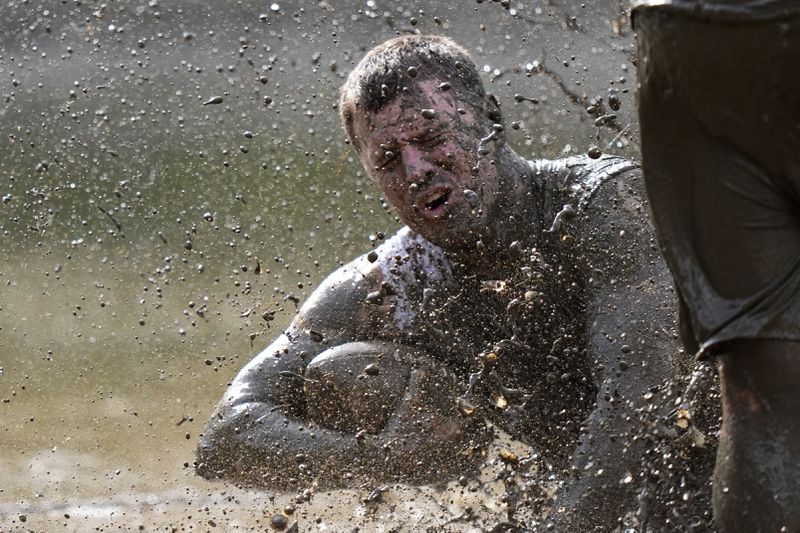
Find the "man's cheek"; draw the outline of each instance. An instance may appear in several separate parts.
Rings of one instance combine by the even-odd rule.
[[[455,168],[456,164],[454,158],[448,157],[444,159],[439,163],[440,168],[448,172],[452,172]]]
[[[455,148],[454,152],[462,154],[462,157],[472,160],[476,157],[478,146],[480,142],[480,137],[476,135],[472,136],[460,135],[454,141]]]

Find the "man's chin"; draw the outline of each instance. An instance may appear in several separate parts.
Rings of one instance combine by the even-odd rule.
[[[425,225],[415,230],[426,239],[436,245],[448,252],[459,253],[463,253],[478,250],[480,245],[478,243],[482,238],[481,234],[474,228],[465,228],[463,224],[451,225],[442,225],[438,227],[432,227],[432,225]]]
[[[477,241],[481,240],[481,235],[485,234],[487,229],[487,221],[482,217],[475,217],[472,213],[453,205],[444,216],[433,218],[425,218],[417,214],[403,221],[413,230],[438,246],[446,250],[450,250],[468,247],[475,248]]]

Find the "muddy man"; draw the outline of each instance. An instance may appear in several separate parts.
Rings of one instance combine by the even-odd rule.
[[[683,304],[682,336],[688,349],[716,361],[721,379],[723,422],[714,480],[714,510],[721,531],[800,531],[800,363],[800,116],[800,69],[800,2],[783,0],[634,1],[633,19],[638,35],[638,67],[643,166],[656,227]]]
[[[525,160],[507,144],[499,103],[486,91],[468,53],[449,39],[432,36],[399,36],[371,50],[350,75],[341,92],[340,111],[345,130],[366,171],[406,226],[371,252],[336,270],[316,289],[285,332],[241,370],[214,413],[198,447],[197,470],[202,476],[279,489],[316,484],[331,487],[390,480],[411,483],[441,482],[465,474],[485,459],[485,444],[491,436],[485,420],[537,448],[562,480],[553,514],[543,521],[562,531],[610,530],[639,508],[650,473],[644,472],[645,450],[661,405],[672,407],[678,391],[674,378],[685,371],[674,327],[674,291],[651,227],[641,174],[633,161],[611,156]]]

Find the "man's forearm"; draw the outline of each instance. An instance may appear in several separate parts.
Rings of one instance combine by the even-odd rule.
[[[635,174],[604,185],[586,215],[584,248],[592,276],[588,283],[591,296],[588,305],[588,356],[594,367],[598,392],[594,410],[587,420],[573,459],[573,470],[556,503],[557,511],[550,516],[559,531],[613,530],[626,514],[638,509],[637,493],[642,490],[642,471],[653,422],[671,406],[655,404],[658,399],[655,392],[678,373],[674,298],[669,273],[653,245],[652,230],[642,215],[641,178]],[[596,204],[607,209],[593,209]]]
[[[455,469],[472,467],[480,456],[476,452],[489,437],[481,420],[465,419],[456,408],[457,387],[453,377],[434,362],[411,347],[380,341],[347,343],[323,352],[307,367],[305,375],[276,370],[275,361],[255,361],[238,377],[229,395],[212,418],[198,448],[198,472],[208,478],[225,478],[248,484],[281,488],[293,488],[314,482],[318,486],[333,487],[356,484],[358,479],[420,483],[439,481]],[[310,396],[301,388],[284,391],[284,396],[266,393],[279,387],[274,382],[267,388],[276,371],[279,377],[304,380],[317,391]],[[375,416],[384,407],[390,410],[385,421],[379,423]],[[282,398],[295,400],[291,409],[281,403]]]
[[[549,516],[558,531],[607,531],[617,527],[626,514],[638,509],[637,497],[642,488],[642,471],[650,427],[646,416],[658,417],[663,408],[651,415],[646,409],[649,393],[664,382],[664,377],[669,375],[671,339],[630,349],[646,353],[622,353],[616,338],[606,335],[597,335],[593,341],[603,369],[595,408],[587,420],[572,460],[570,476],[556,502],[557,510]],[[636,333],[643,333],[634,324],[629,333],[632,339],[643,338]]]
[[[237,406],[211,421],[199,444],[197,454],[197,472],[207,478],[224,478],[250,485],[284,489],[292,489],[309,484],[316,479],[321,485],[339,486],[349,482],[348,478],[367,472],[373,473],[380,465],[382,459],[378,439],[369,435],[357,439],[355,435],[336,432],[287,418],[276,406],[264,403],[250,403]]]

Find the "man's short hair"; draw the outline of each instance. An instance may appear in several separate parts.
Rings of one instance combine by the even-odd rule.
[[[376,112],[396,97],[407,87],[421,80],[436,78],[449,82],[453,90],[457,90],[459,99],[479,109],[485,96],[485,90],[476,66],[466,50],[447,37],[432,35],[405,35],[388,40],[369,51],[350,74],[342,87],[340,97],[340,115],[344,128],[356,147],[360,148],[361,141],[356,138],[354,131],[356,113]]]

